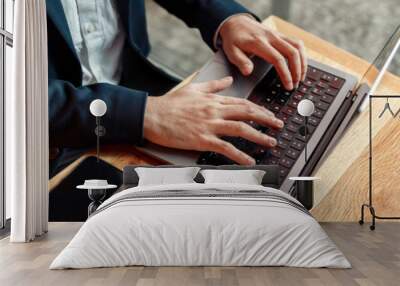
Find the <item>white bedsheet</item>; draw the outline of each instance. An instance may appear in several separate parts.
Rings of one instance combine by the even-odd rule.
[[[150,199],[123,201],[110,206],[92,217],[86,222],[68,245],[51,264],[50,269],[104,267],[135,265],[156,266],[188,266],[198,265],[233,266],[280,266],[350,268],[350,264],[341,252],[330,239],[314,218],[298,209],[287,204],[255,198],[191,198]],[[293,201],[297,201],[281,191],[260,186],[248,185],[214,184],[181,184],[175,185],[134,187],[117,194],[102,204],[101,208],[132,192],[175,190],[202,190],[211,188],[221,190],[263,190],[287,197]]]

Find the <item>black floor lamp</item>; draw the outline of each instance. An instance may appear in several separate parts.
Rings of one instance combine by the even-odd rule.
[[[385,105],[385,109],[381,113],[379,117],[381,117],[386,110],[392,110],[387,108],[389,105],[388,100],[392,98],[396,98],[400,99],[400,96],[375,95],[370,95],[369,98],[369,184],[368,203],[362,204],[361,209],[361,218],[359,222],[360,225],[364,224],[364,209],[367,208],[369,209],[372,217],[372,223],[370,226],[370,230],[375,230],[375,222],[377,219],[386,220],[395,220],[400,219],[400,217],[389,217],[381,216],[377,215],[375,209],[373,205],[373,199],[372,184],[373,176],[372,168],[373,156],[372,139],[373,141],[372,134],[372,103],[373,99],[385,99],[388,101]],[[398,114],[390,113],[394,117]]]

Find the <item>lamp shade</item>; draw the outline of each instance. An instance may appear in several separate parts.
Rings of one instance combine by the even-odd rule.
[[[314,112],[315,108],[314,104],[311,100],[307,99],[303,99],[298,103],[297,110],[299,114],[305,117],[311,116]]]
[[[96,117],[100,117],[104,115],[105,114],[107,110],[107,106],[106,104],[103,100],[97,99],[95,100],[93,100],[90,105],[90,111],[92,115]]]

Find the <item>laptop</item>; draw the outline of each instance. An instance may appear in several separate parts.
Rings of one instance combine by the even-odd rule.
[[[242,76],[238,69],[230,64],[223,52],[219,51],[202,67],[192,82],[202,82],[229,76],[235,78],[232,86],[219,94],[241,98],[245,98],[270,110],[279,118],[285,122],[284,128],[280,130],[259,126],[253,122],[247,122],[259,131],[276,138],[278,143],[276,147],[268,149],[239,137],[223,137],[223,139],[231,143],[254,158],[257,164],[264,165],[279,165],[280,189],[286,192],[290,192],[294,184],[288,177],[311,175],[322,162],[336,144],[354,118],[360,112],[364,109],[369,95],[377,87],[400,45],[400,25],[390,38],[360,81],[353,75],[310,59],[305,81],[296,89],[292,91],[285,90],[273,66],[257,57],[253,57],[254,71],[249,77]],[[148,154],[171,164],[182,165],[219,165],[236,164],[223,155],[213,152],[205,152],[187,151],[168,148],[149,143],[140,149]],[[303,99],[311,99],[315,106],[315,111],[307,120],[306,132],[304,132],[305,119],[297,111],[297,105]]]

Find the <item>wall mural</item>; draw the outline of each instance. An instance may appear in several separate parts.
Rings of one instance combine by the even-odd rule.
[[[300,47],[296,63],[290,58],[283,67],[265,59],[265,51],[246,51],[246,47],[237,48],[246,56],[247,65],[236,62],[220,40],[238,37],[238,33],[230,32],[230,24],[217,35],[210,33],[209,22],[191,23],[191,17],[185,18],[189,25],[196,24],[209,47],[220,48],[197,73],[182,82],[148,60],[149,46],[144,20],[144,7],[135,11],[136,17],[127,18],[125,2],[112,5],[108,2],[100,9],[88,9],[90,21],[81,21],[78,8],[65,0],[59,6],[48,0],[49,97],[50,155],[50,221],[86,220],[89,202],[97,206],[114,193],[111,188],[97,196],[88,197],[85,186],[102,183],[106,186],[121,186],[123,182],[123,167],[134,164],[216,165],[276,165],[277,188],[303,201],[319,220],[359,220],[359,206],[368,187],[363,178],[359,187],[347,173],[348,168],[366,170],[363,160],[365,144],[360,141],[359,126],[369,124],[362,109],[369,87],[377,79],[383,63],[391,62],[391,53],[399,48],[393,44],[400,36],[400,29],[396,30],[383,48],[377,52],[376,60],[370,65],[354,57],[347,58],[340,50],[335,51],[342,57],[343,66],[335,63],[326,56],[311,50],[308,60]],[[400,109],[396,109],[387,98],[380,112],[378,118],[399,117]],[[102,103],[107,111],[101,117],[90,114],[90,105],[96,101]],[[348,187],[357,194],[351,200],[337,190]],[[351,69],[351,61],[359,62],[366,74]],[[309,114],[298,111],[305,101],[310,103]],[[352,208],[351,213],[338,209],[335,203],[343,201],[343,208]],[[238,21],[244,21],[244,35],[248,30],[247,25],[248,17],[237,17]],[[235,12],[249,13],[244,7],[235,4]],[[393,79],[383,76],[383,82],[391,88]],[[264,24],[273,30],[278,27],[268,20]],[[281,39],[291,46],[296,45],[283,35]],[[294,71],[289,68],[297,63],[304,63]],[[343,141],[355,149],[344,149]],[[307,39],[308,35],[300,33],[299,37]],[[265,29],[259,22],[255,28]],[[318,46],[327,44],[318,40]],[[285,51],[277,50],[285,57]],[[65,56],[58,56],[61,50]],[[76,186],[83,186],[79,192]]]

